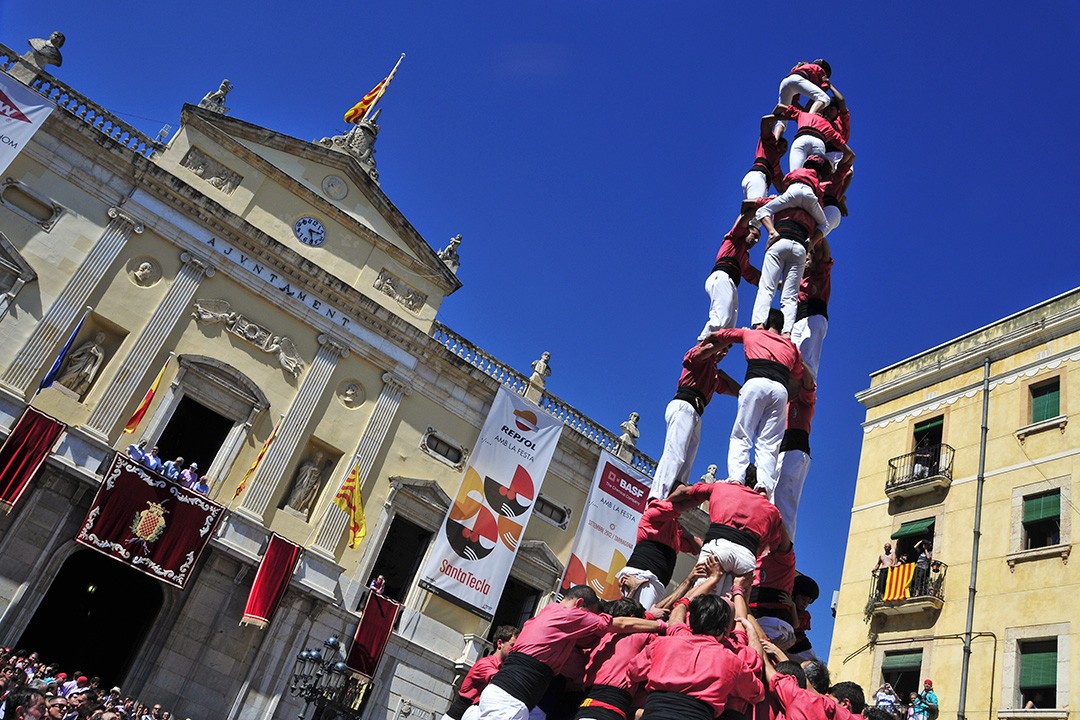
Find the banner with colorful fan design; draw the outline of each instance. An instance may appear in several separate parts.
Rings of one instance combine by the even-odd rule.
[[[651,482],[648,478],[608,453],[603,451],[597,465],[582,519],[574,543],[570,559],[560,587],[564,591],[575,585],[586,584],[593,588],[601,599],[612,600],[619,598],[621,594],[616,575],[625,565],[635,545],[638,524],[646,505]]]
[[[562,422],[542,411],[534,404],[504,387],[500,387],[467,466],[460,486],[419,576],[421,587],[490,620],[497,606],[523,534],[561,433]]]

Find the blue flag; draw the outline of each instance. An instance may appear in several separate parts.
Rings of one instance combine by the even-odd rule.
[[[51,368],[42,380],[37,391],[38,393],[42,390],[51,386],[59,373],[60,368],[70,349],[75,339],[79,333],[91,309],[87,308],[75,329],[71,334]]]

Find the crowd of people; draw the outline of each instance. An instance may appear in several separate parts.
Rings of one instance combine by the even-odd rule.
[[[603,603],[589,586],[573,586],[521,627],[495,629],[495,652],[476,663],[465,677],[443,720],[709,720],[720,718],[827,720],[892,720],[892,713],[867,703],[862,687],[851,681],[833,682],[809,641],[810,606],[820,594],[816,581],[796,570],[795,536],[798,507],[810,464],[810,430],[815,406],[834,262],[828,238],[847,214],[846,193],[853,175],[854,152],[849,148],[850,114],[844,97],[832,83],[827,61],[799,62],[781,82],[778,105],[760,121],[755,161],[743,180],[739,215],[724,238],[704,287],[710,299],[708,318],[694,346],[685,353],[675,394],[665,410],[666,437],[630,558],[618,575],[621,599]],[[715,395],[735,396],[739,405],[728,445],[726,481],[690,483],[690,470],[697,454],[703,413]],[[679,525],[679,515],[706,502],[710,523],[704,538],[693,537]],[[718,367],[733,344],[742,344],[748,370],[741,384]],[[737,328],[740,281],[758,286],[748,327]],[[678,555],[684,552],[698,555],[692,572],[669,593]],[[760,270],[751,264],[750,250],[766,232],[766,248]],[[782,167],[790,121],[797,123],[785,174]],[[779,308],[772,307],[779,289]]]
[[[58,665],[41,660],[36,652],[0,648],[0,720],[170,720],[170,712],[162,709],[160,704],[147,705],[123,693],[120,687],[103,688],[98,677],[87,677],[80,669],[70,673],[62,672]]]
[[[938,712],[938,699],[933,687],[933,680],[925,679],[922,692],[911,691],[906,702],[901,698],[890,683],[886,682],[881,685],[875,693],[873,698],[875,707],[886,712],[895,720],[935,720]]]
[[[147,450],[148,441],[144,439],[129,445],[126,451],[127,456],[147,468],[181,484],[186,488],[206,496],[209,492],[209,477],[199,474],[199,467],[196,462],[192,462],[185,467],[185,460],[181,455],[171,460],[163,461],[159,455],[159,449],[156,445]]]

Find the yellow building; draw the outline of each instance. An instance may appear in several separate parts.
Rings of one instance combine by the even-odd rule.
[[[830,657],[833,678],[857,681],[872,695],[886,681],[905,698],[932,678],[943,716],[1065,718],[1080,702],[1080,663],[1074,663],[1071,645],[1080,631],[1080,569],[1070,557],[1080,452],[1077,399],[1080,395],[1080,289],[1076,289],[871,374],[870,387],[856,396],[867,409],[861,458]],[[909,562],[874,575],[875,567],[887,541]]]

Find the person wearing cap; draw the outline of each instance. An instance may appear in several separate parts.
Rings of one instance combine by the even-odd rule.
[[[929,679],[925,679],[923,685],[923,690],[916,697],[914,704],[916,720],[933,720],[937,717],[938,711],[938,699],[933,687],[933,682]]]
[[[175,460],[166,461],[163,465],[162,470],[162,474],[167,478],[174,481],[179,479],[184,465],[184,459],[182,456],[178,456]]]
[[[74,693],[89,689],[89,681],[87,677],[83,675],[77,675],[74,680],[68,681],[62,684],[58,694],[62,697],[68,697]]]
[[[183,486],[187,488],[192,489],[198,484],[199,476],[197,463],[193,462],[180,475],[180,481]]]

